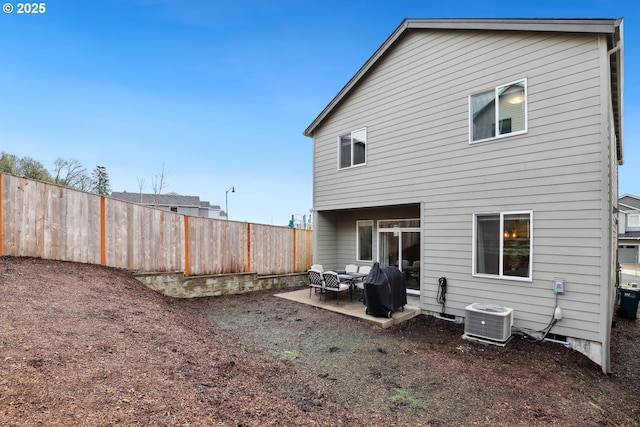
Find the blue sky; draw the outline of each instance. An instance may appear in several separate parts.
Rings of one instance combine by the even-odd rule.
[[[312,207],[312,141],[301,133],[382,43],[405,18],[518,18],[625,18],[625,163],[620,169],[620,193],[640,194],[640,157],[636,142],[639,133],[637,72],[640,24],[635,0],[530,1],[306,0],[47,0],[45,14],[16,14],[17,1],[1,0],[14,6],[14,12],[0,15],[0,151],[35,158],[51,171],[55,158],[79,160],[89,172],[97,165],[106,166],[113,191],[138,192],[139,180],[145,180],[144,192],[152,192],[151,181],[164,168],[167,186],[163,191],[196,196],[225,208],[225,192],[234,185],[236,193],[228,193],[229,219],[285,226],[292,215],[303,217]]]

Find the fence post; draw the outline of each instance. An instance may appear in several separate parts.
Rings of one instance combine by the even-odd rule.
[[[106,266],[106,200],[105,196],[101,196],[100,207],[100,250],[101,254],[100,255],[100,261],[102,266]]]
[[[189,238],[189,225],[188,216],[184,215],[184,238],[185,240],[184,245],[185,256],[184,277],[188,277],[190,273],[190,264],[189,243],[190,245]]]
[[[247,223],[247,272],[251,272],[251,230],[250,223]]]
[[[0,173],[0,256],[3,256],[3,244],[4,240],[3,235],[3,199],[4,199],[3,195],[3,191],[2,184],[4,174]]]
[[[297,245],[296,232],[296,228],[293,228],[293,263],[292,270],[293,273],[297,272]]]

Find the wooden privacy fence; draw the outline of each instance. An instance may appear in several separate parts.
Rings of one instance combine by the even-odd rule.
[[[0,174],[0,255],[25,256],[88,263],[145,272],[183,271],[187,276],[251,272],[262,274],[286,274],[306,271],[312,263],[312,231],[275,226],[187,216],[7,174]]]

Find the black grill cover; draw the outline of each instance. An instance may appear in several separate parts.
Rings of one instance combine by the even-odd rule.
[[[399,308],[403,307],[407,304],[406,281],[404,273],[400,271],[397,267],[389,266],[381,270],[386,274],[389,281],[391,288],[394,309],[396,310]]]
[[[364,286],[364,302],[367,307],[367,313],[372,315],[385,316],[390,317],[390,314],[397,309],[406,305],[406,282],[403,274],[398,268],[390,266],[383,269],[380,268],[379,263],[375,263],[365,281]]]

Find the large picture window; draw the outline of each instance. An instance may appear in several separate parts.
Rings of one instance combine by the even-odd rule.
[[[508,213],[482,214],[474,214],[473,269],[473,274],[480,276],[496,276],[502,278],[532,280],[532,212],[510,212]]]
[[[469,96],[470,122],[470,142],[475,142],[515,134],[527,132],[527,90],[526,79],[503,85],[485,92]]]
[[[340,169],[365,164],[366,160],[367,128],[363,128],[338,137],[339,141],[338,154],[339,159],[338,164]]]
[[[373,220],[368,220],[364,221],[357,221],[357,261],[372,261],[373,259],[372,249],[373,239]]]

